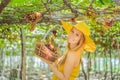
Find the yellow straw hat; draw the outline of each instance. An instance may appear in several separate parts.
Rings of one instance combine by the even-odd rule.
[[[85,22],[79,22],[78,24],[74,26],[74,27],[80,31],[84,34],[85,38],[84,48],[86,51],[93,52],[96,50],[96,46],[92,39],[89,37],[90,33],[90,30]],[[61,22],[63,26],[63,27],[67,33],[68,35],[73,27],[72,24],[66,23],[68,22],[61,21]]]

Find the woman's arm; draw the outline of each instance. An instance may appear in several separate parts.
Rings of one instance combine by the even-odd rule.
[[[57,66],[53,63],[49,61],[44,59],[45,58],[41,58],[43,61],[47,63],[55,75],[61,80],[68,80],[73,69],[76,62],[78,58],[78,55],[74,53],[68,53],[65,63],[63,72],[60,72],[57,68]],[[48,54],[48,50],[45,48],[43,48],[43,52],[47,52]]]
[[[49,65],[51,69],[57,77],[61,80],[68,80],[73,69],[77,58],[78,56],[78,55],[71,53],[67,56],[67,57],[64,67],[64,68],[63,72],[60,72],[57,68],[55,64],[47,64]]]

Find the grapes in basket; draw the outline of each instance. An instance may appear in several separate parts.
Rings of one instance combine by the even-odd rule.
[[[35,52],[36,56],[41,57],[48,60],[52,62],[55,62],[58,58],[57,48],[56,50],[55,47],[51,44],[45,44],[41,42],[37,42],[35,46]],[[43,52],[42,47],[43,46],[45,46],[49,51],[49,53],[47,53]]]

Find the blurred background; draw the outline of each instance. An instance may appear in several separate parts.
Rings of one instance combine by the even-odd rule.
[[[70,22],[71,24],[75,24],[80,21],[84,21],[88,24],[90,29],[91,29],[91,36],[90,36],[94,41],[96,44],[97,48],[95,52],[93,53],[89,53],[85,51],[82,59],[83,63],[80,68],[78,79],[77,77],[76,80],[120,80],[120,22],[119,24],[120,18],[120,0],[0,0],[0,80],[51,80],[52,75],[53,73],[49,68],[47,64],[46,64],[37,57],[34,55],[35,43],[38,41],[42,41],[46,43],[54,44],[58,49],[58,53],[62,55],[64,53],[66,44],[67,35],[62,26],[60,22],[60,20],[62,20]],[[35,12],[39,13],[38,17]]]

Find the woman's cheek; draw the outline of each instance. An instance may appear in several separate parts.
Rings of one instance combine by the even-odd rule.
[[[77,43],[79,41],[79,37],[77,37],[76,40]]]

